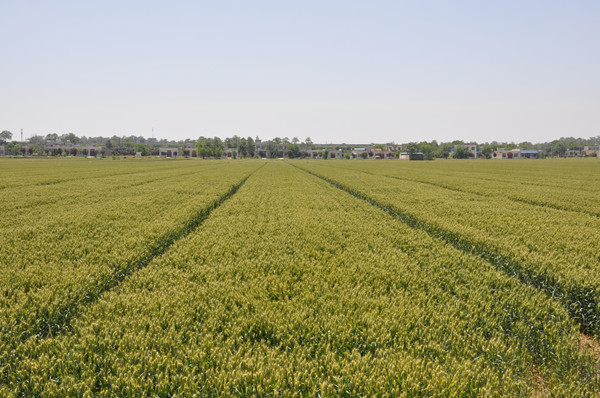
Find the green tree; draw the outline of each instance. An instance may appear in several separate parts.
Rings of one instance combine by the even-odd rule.
[[[453,154],[453,158],[458,159],[465,159],[469,158],[472,153],[467,147],[460,145],[455,147]]]
[[[247,137],[246,141],[247,143],[247,152],[249,157],[254,157],[255,155],[255,151],[256,147],[255,146],[255,142],[251,137]]]
[[[270,158],[275,158],[277,157],[278,147],[277,143],[273,140],[274,141],[269,141],[266,148],[267,150],[267,156]]]
[[[148,156],[149,154],[149,150],[147,146],[141,143],[136,145],[136,152],[139,152],[143,155],[141,156]]]
[[[203,158],[212,157],[220,158],[224,152],[223,141],[218,137],[208,138],[201,136],[196,142],[196,148],[198,155]]]
[[[28,139],[29,143],[34,145],[38,144],[43,143],[45,142],[44,137],[43,137],[39,135],[33,135]]]
[[[492,145],[484,145],[481,150],[481,154],[486,158],[488,159],[491,158],[492,154],[495,149]]]
[[[12,134],[10,131],[6,130],[5,130],[0,133],[0,143],[4,143],[9,141],[11,140],[13,135]]]
[[[239,141],[238,148],[238,155],[241,157],[247,157],[248,155],[248,150],[247,141],[245,138],[241,138]]]
[[[407,144],[406,149],[407,152],[412,155],[417,153],[420,152],[419,144],[415,143],[417,142],[412,142]]]
[[[437,155],[440,158],[448,158],[450,154],[450,151],[453,146],[451,143],[443,143],[438,146]]]
[[[436,148],[434,145],[424,141],[420,143],[419,144],[420,151],[423,153],[424,160],[431,160],[433,159]]]
[[[518,144],[518,147],[525,150],[532,150],[534,147],[532,143],[527,141],[525,141]]]
[[[207,146],[207,138],[200,136],[196,142],[195,146],[199,157],[205,158],[210,156],[210,150]]]
[[[78,144],[80,141],[79,137],[78,137],[73,133],[69,133],[61,136],[61,140],[64,142],[69,141],[74,144]]]
[[[552,155],[561,157],[566,155],[567,149],[567,145],[561,140],[553,140],[551,144],[552,151]]]
[[[289,158],[296,158],[300,156],[300,148],[298,144],[288,144],[286,148],[287,153]]]

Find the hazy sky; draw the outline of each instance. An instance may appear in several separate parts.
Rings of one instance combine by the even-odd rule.
[[[405,142],[418,140],[545,141],[564,136],[600,136],[600,1],[347,1],[106,1],[0,1],[1,34],[0,39],[0,130],[9,129],[17,137],[21,127],[26,135],[71,132],[85,136],[138,135],[149,137],[154,126],[156,137],[178,139],[217,136],[308,137],[317,142]]]

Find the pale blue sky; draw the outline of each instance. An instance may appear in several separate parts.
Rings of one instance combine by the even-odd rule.
[[[2,23],[0,77],[0,129],[9,129],[16,135],[21,127],[26,135],[71,132],[85,136],[138,134],[149,137],[153,126],[157,137],[177,139],[213,136],[310,137],[316,142],[405,142],[418,140],[545,141],[564,136],[600,136],[600,1],[216,1],[207,2],[99,1],[0,1],[0,19]]]

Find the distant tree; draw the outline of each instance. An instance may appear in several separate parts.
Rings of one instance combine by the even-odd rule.
[[[287,153],[290,158],[298,158],[300,155],[300,148],[298,144],[288,144],[286,148]]]
[[[415,142],[410,142],[412,143],[408,143],[406,147],[406,152],[407,152],[412,155],[417,153],[420,152],[419,144],[418,144]]]
[[[294,144],[298,144],[299,142],[299,141],[298,137],[293,137],[292,139],[292,143]]]
[[[276,158],[278,154],[278,147],[277,143],[273,140],[274,141],[269,141],[266,148],[267,150],[267,154],[269,158]]]
[[[254,157],[255,155],[255,142],[251,137],[247,137],[246,141],[247,143],[247,148],[248,146],[247,152],[249,157]]]
[[[11,142],[7,144],[7,149],[8,153],[16,155],[23,154],[22,149],[22,143]]]
[[[223,142],[219,137],[209,138],[204,137],[200,137],[196,142],[196,147],[198,155],[203,158],[210,157],[214,157],[219,158],[223,155],[224,151]]]
[[[45,141],[44,137],[43,137],[39,135],[33,135],[28,139],[29,143],[34,145],[39,143],[43,143]]]
[[[308,146],[312,146],[313,144],[313,143],[310,137],[306,137],[305,142],[306,145]]]
[[[455,147],[453,154],[453,158],[458,159],[467,159],[472,153],[467,146],[459,145]]]
[[[108,139],[105,144],[106,148],[110,148],[109,149],[113,148],[113,144],[111,140],[112,139]]]
[[[565,143],[563,141],[559,140],[553,140],[551,144],[552,155],[561,157],[565,155],[567,151],[567,147]]]
[[[525,141],[518,144],[518,147],[525,150],[532,150],[534,147],[532,143],[527,141]]]
[[[6,130],[5,130],[0,133],[0,143],[4,143],[9,141],[11,140],[13,135],[10,131]]]
[[[54,133],[50,134],[47,134],[45,138],[46,141],[57,141],[59,138],[58,134]]]
[[[495,148],[491,145],[487,144],[489,145],[484,145],[481,150],[481,155],[482,155],[486,158],[490,159]]]
[[[211,152],[207,145],[207,138],[200,136],[196,142],[195,146],[199,157],[205,158],[210,156]]]
[[[78,137],[73,133],[69,133],[61,136],[61,140],[65,142],[68,141],[69,141],[74,144],[78,144],[80,141],[79,137]]]
[[[241,157],[246,157],[248,156],[248,152],[247,141],[245,138],[241,138],[239,141],[238,148],[238,155]]]
[[[145,145],[140,143],[136,145],[136,152],[140,152],[142,155],[143,156],[148,156],[150,152],[149,151],[148,147]]]
[[[419,148],[420,150],[423,154],[423,158],[426,160],[431,160],[433,159],[436,148],[431,144],[426,142],[423,142],[419,143]]]
[[[234,137],[227,137],[224,141],[224,147],[231,148],[237,148],[239,144],[239,137],[236,135],[232,136]]]
[[[450,154],[450,151],[453,146],[451,143],[443,143],[438,146],[437,155],[440,158],[448,158]]]

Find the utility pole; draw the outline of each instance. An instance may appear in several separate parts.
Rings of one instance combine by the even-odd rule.
[[[21,138],[21,142],[23,142],[23,130],[21,127],[20,132]]]

